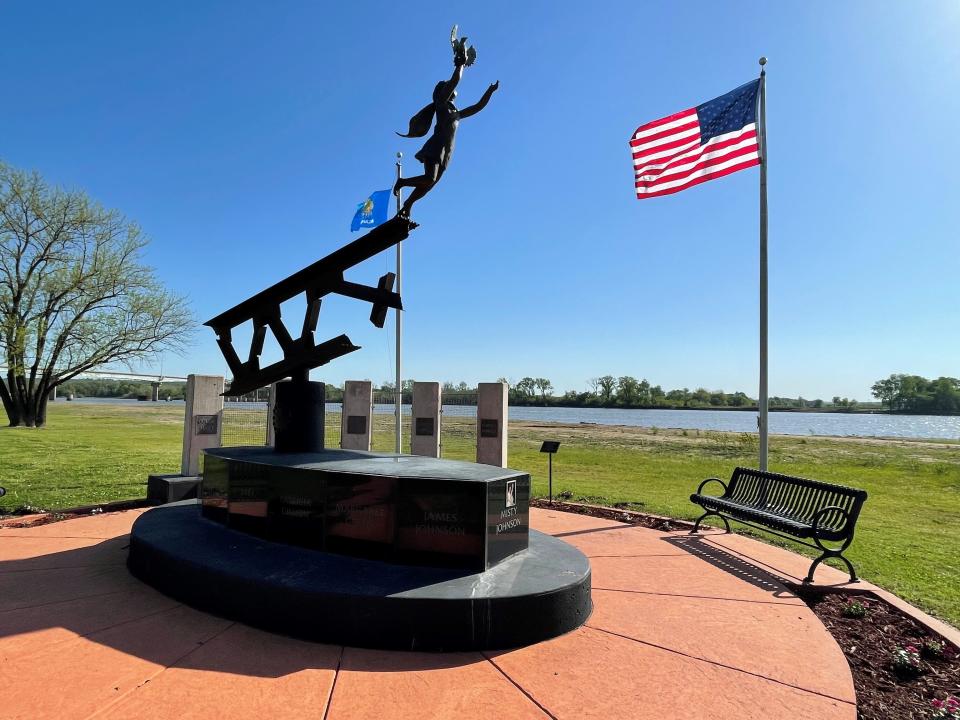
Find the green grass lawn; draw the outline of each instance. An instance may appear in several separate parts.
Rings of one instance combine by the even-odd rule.
[[[945,442],[890,441],[775,436],[771,438],[770,466],[772,470],[865,488],[870,495],[858,525],[857,538],[848,554],[863,577],[960,626],[960,444]],[[38,430],[0,428],[0,482],[9,492],[0,502],[0,512],[27,506],[52,509],[145,496],[146,474],[179,472],[183,406],[89,405],[58,403],[50,407],[48,427]],[[756,465],[756,436],[745,434],[596,426],[566,426],[515,421],[510,427],[509,466],[531,473],[535,496],[547,495],[546,458],[537,451],[544,438],[563,441],[554,463],[554,493],[569,492],[574,499],[607,504],[625,503],[633,508],[680,518],[692,518],[699,514],[688,498],[700,480],[713,475],[728,478],[735,465]],[[443,457],[474,460],[475,420],[444,418]],[[374,450],[393,449],[392,416],[374,416]],[[339,415],[330,415],[327,427],[328,446],[337,446],[339,435]]]

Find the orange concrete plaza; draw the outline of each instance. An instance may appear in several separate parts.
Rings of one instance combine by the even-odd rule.
[[[437,654],[379,651],[310,643],[267,633],[183,606],[134,579],[125,568],[129,528],[141,510],[104,514],[29,528],[0,528],[0,718],[29,720],[99,718],[311,718],[337,720],[360,718],[666,718],[855,720],[856,712],[852,679],[843,653],[813,613],[779,581],[802,576],[810,560],[741,536],[713,532],[699,538],[562,512],[533,509],[530,525],[579,547],[592,561],[594,613],[583,627],[564,636],[529,647],[502,652]],[[845,575],[828,567],[819,569],[818,582],[841,582]]]

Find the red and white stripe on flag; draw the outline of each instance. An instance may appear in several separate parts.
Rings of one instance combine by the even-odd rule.
[[[674,193],[695,185],[759,164],[759,156],[756,121],[750,122],[737,129],[702,138],[698,108],[692,108],[646,124],[638,128],[630,141],[634,167],[637,199],[649,198]]]

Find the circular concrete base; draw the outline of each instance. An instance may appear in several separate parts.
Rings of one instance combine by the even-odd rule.
[[[590,562],[579,550],[556,538],[531,530],[528,550],[513,556],[485,572],[470,574],[455,570],[394,565],[270,542],[238,532],[203,518],[195,503],[179,503],[151,509],[136,520],[131,531],[128,567],[135,576],[166,594],[194,607],[271,631],[322,642],[362,647],[443,651],[497,649],[527,645],[568,632],[584,624],[592,610]]]

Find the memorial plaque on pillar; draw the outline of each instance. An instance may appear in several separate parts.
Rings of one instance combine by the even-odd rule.
[[[364,435],[367,431],[367,417],[363,415],[349,415],[347,418],[347,433],[353,435]]]
[[[431,417],[418,417],[415,422],[415,434],[418,436],[434,436],[434,419]]]
[[[494,438],[498,437],[499,431],[499,422],[495,419],[481,419],[480,424],[480,436],[483,438]]]
[[[217,433],[218,419],[218,415],[195,415],[195,435],[214,435]]]

